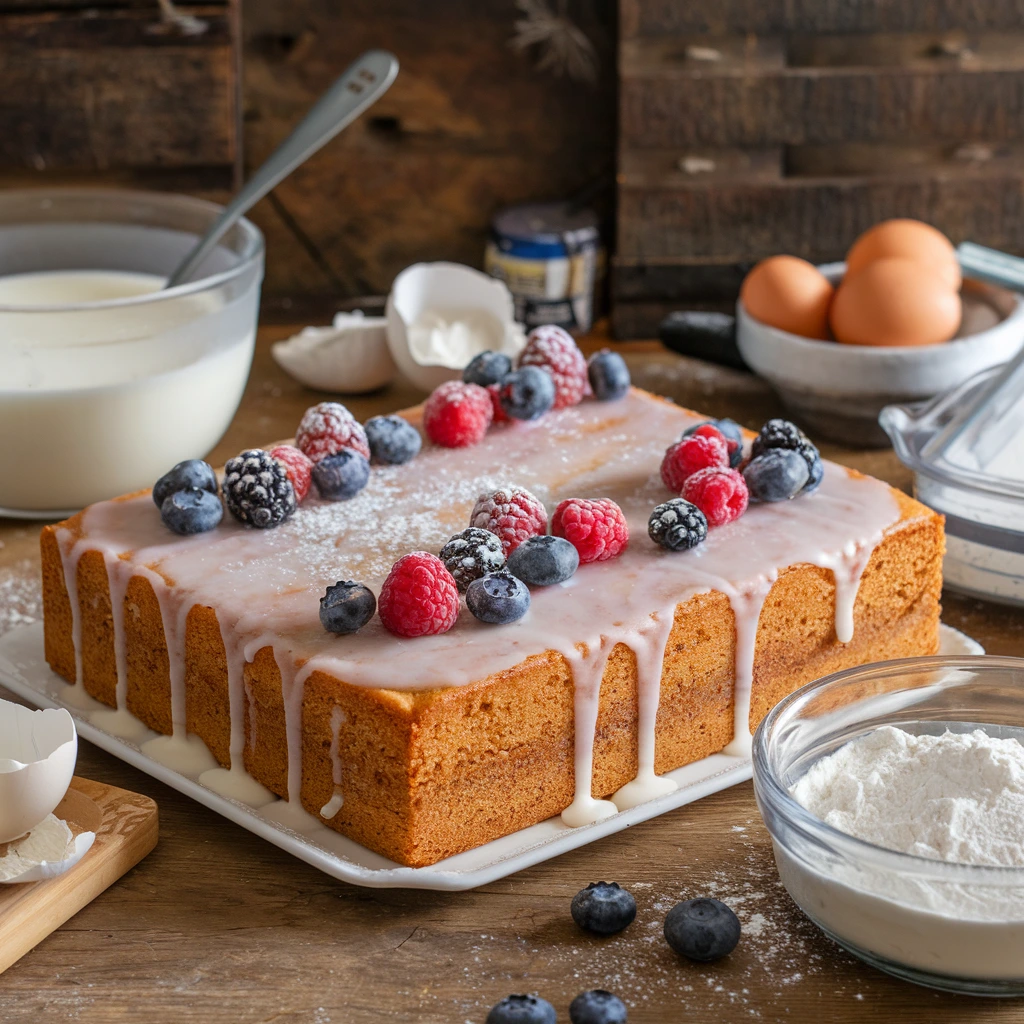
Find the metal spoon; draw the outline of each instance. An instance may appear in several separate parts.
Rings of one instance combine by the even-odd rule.
[[[287,138],[253,175],[168,279],[163,288],[171,288],[186,281],[226,232],[263,196],[369,107],[387,90],[396,77],[399,65],[394,55],[383,50],[373,50],[362,55],[334,82]]]

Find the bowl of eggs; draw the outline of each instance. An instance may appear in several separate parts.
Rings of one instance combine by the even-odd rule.
[[[737,343],[745,362],[770,383],[793,415],[824,438],[852,446],[886,446],[888,441],[877,420],[884,405],[929,399],[980,371],[1009,360],[1024,345],[1024,301],[1013,292],[962,276],[954,247],[938,229],[917,220],[899,219],[882,222],[858,237],[843,262],[817,266],[793,256],[775,256],[758,263],[744,279],[737,305]]]

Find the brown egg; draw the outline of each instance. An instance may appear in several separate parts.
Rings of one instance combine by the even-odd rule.
[[[807,338],[828,339],[828,311],[834,291],[833,286],[812,263],[796,257],[781,255],[762,260],[748,273],[741,286],[740,297],[747,312],[755,319],[763,323]]]
[[[943,281],[954,291],[960,287],[961,273],[953,245],[939,230],[923,222],[911,219],[891,219],[880,223],[862,234],[851,247],[846,257],[847,273],[856,273],[875,260],[889,258],[906,258],[933,265]]]
[[[932,265],[905,259],[880,259],[845,277],[837,291],[830,312],[831,327],[836,340],[849,344],[877,346],[916,346],[936,344],[949,340],[957,331],[961,317],[961,300],[958,292],[951,290]]]

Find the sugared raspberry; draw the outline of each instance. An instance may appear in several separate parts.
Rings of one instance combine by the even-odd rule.
[[[716,437],[696,434],[685,438],[667,449],[661,465],[661,477],[667,488],[676,494],[680,494],[687,478],[699,471],[709,467],[720,467],[727,468],[729,464],[729,455],[726,442],[720,434]]]
[[[311,485],[313,462],[299,449],[290,445],[280,445],[271,449],[269,453],[271,457],[277,460],[283,467],[294,488],[297,502],[301,503],[308,493]]]
[[[492,400],[486,389],[476,384],[467,384],[460,380],[452,380],[444,383],[434,390],[425,403],[423,417],[424,430],[431,442],[444,447],[457,448],[475,445],[482,440],[493,418]]]
[[[493,413],[492,424],[497,424],[511,421],[510,418],[505,411],[500,402],[500,384],[492,384],[485,387],[492,401]]]
[[[545,534],[547,530],[547,514],[543,503],[527,489],[512,486],[479,496],[470,516],[470,525],[496,534],[501,541],[506,558],[524,541],[532,536]]]
[[[397,636],[412,637],[445,633],[455,624],[459,610],[459,593],[454,578],[438,557],[426,552],[413,552],[402,557],[394,564],[383,584],[378,600],[378,613],[384,627]]]
[[[749,501],[748,489],[742,475],[734,469],[719,467],[709,467],[699,471],[688,478],[683,485],[682,497],[698,507],[704,514],[710,527],[716,527],[735,520],[745,512]]]
[[[295,445],[314,462],[347,448],[357,451],[366,458],[370,459],[370,448],[363,428],[344,405],[334,402],[323,402],[308,409],[303,416],[296,434]]]
[[[533,365],[541,367],[550,373],[555,384],[555,394],[554,409],[562,409],[579,403],[584,396],[591,394],[586,361],[572,336],[560,327],[553,325],[543,325],[532,330],[518,361],[519,366]]]
[[[577,548],[581,563],[607,560],[620,554],[627,547],[629,534],[627,522],[619,506],[611,499],[567,499],[558,505],[552,517],[551,528],[554,535],[566,538]]]

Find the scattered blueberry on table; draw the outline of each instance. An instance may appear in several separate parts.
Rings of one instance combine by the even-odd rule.
[[[631,893],[616,884],[601,881],[590,884],[574,896],[571,906],[572,917],[579,927],[594,934],[605,936],[620,932],[635,920],[637,909],[635,900]]]
[[[669,945],[675,952],[692,960],[702,962],[710,962],[728,955],[736,946],[740,938],[741,926],[734,912],[725,904],[718,900],[710,898],[699,898],[677,904],[667,915],[664,924],[664,935]]]
[[[570,1024],[626,1024],[628,1017],[627,1007],[619,997],[606,990],[598,989],[583,992],[574,998],[569,1007]]]
[[[552,1004],[537,996],[518,994],[508,996],[491,1008],[486,1019],[486,1024],[555,1024],[557,1017],[556,1012]]]

